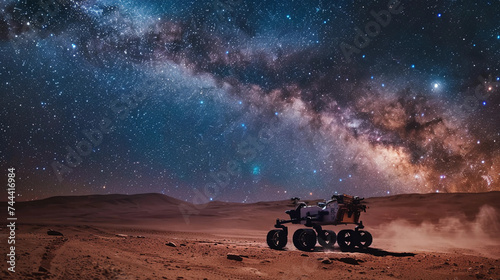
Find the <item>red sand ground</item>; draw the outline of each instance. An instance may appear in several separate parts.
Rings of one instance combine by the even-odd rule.
[[[81,197],[56,197],[40,201],[17,203],[18,228],[16,234],[16,273],[7,272],[7,228],[1,227],[2,253],[4,257],[0,279],[314,279],[500,279],[500,192],[474,194],[415,194],[366,199],[368,210],[361,217],[366,227],[374,236],[373,248],[364,252],[342,253],[337,246],[331,251],[324,251],[319,245],[314,252],[302,252],[293,247],[291,236],[298,226],[290,226],[288,246],[282,251],[268,249],[265,239],[268,230],[272,229],[276,218],[288,218],[284,211],[293,207],[289,201],[246,204],[214,202],[195,206],[160,194],[87,196]],[[64,233],[63,237],[46,235],[49,228]],[[227,253],[240,254],[242,261],[227,259]],[[347,226],[329,226],[336,232]],[[178,207],[191,214],[183,216]],[[167,242],[173,242],[175,247],[167,246]]]

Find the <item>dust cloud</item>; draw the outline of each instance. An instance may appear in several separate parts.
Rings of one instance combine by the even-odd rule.
[[[392,250],[403,251],[413,251],[417,250],[426,251],[442,251],[446,252],[451,250],[464,249],[471,254],[475,254],[484,255],[484,247],[497,247],[493,257],[500,257],[500,217],[496,209],[488,205],[483,205],[473,220],[467,220],[466,215],[462,213],[456,215],[439,219],[436,223],[425,221],[418,225],[413,224],[406,220],[400,219],[381,225],[376,229],[379,241]]]

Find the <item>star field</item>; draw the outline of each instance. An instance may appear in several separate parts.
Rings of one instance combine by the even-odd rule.
[[[3,2],[0,6],[0,92],[2,97],[0,163],[3,171],[12,166],[17,168],[19,200],[29,200],[61,195],[158,192],[191,202],[215,200],[245,202],[282,199],[293,197],[326,198],[335,193],[348,193],[361,196],[376,196],[401,193],[452,192],[476,192],[500,190],[500,26],[497,19],[500,11],[500,1],[430,1],[270,1],[221,0],[207,1],[116,1],[26,0]]]

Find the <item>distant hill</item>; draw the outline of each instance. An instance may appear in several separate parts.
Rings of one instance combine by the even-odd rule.
[[[224,228],[228,225],[253,229],[259,229],[272,228],[276,218],[289,219],[283,211],[294,208],[290,200],[252,203],[229,203],[216,201],[201,205],[194,205],[165,195],[154,193],[128,195],[119,194],[101,195],[73,196],[60,196],[34,201],[16,203],[16,215],[20,223],[73,225],[79,224],[138,225],[154,225],[160,228],[202,228],[207,226]],[[407,194],[383,197],[369,198],[365,200],[368,207],[367,213],[363,213],[362,220],[367,224],[379,224],[398,219],[403,219],[416,224],[426,221],[436,221],[444,217],[461,217],[468,220],[473,220],[483,205],[489,205],[500,214],[500,192],[490,192],[488,193],[455,193]]]

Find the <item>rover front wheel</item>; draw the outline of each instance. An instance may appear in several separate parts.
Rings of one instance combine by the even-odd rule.
[[[303,251],[311,251],[314,249],[316,242],[316,234],[314,230],[310,229],[299,229],[294,233],[293,238],[293,242],[296,248]]]
[[[358,244],[355,232],[352,230],[340,230],[337,236],[337,242],[339,246],[342,251],[347,251],[355,249],[353,248]]]
[[[275,229],[270,231],[269,231],[267,235],[267,243],[268,245],[271,249],[280,250],[286,246],[287,242],[287,237],[286,232],[280,229]]]
[[[321,246],[325,248],[333,248],[334,245],[336,241],[336,235],[334,231],[328,230],[324,230],[323,233],[324,236],[321,236],[321,234],[318,234],[318,241]]]

